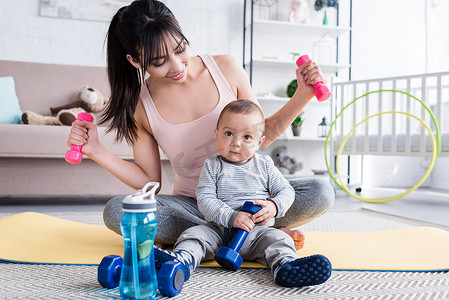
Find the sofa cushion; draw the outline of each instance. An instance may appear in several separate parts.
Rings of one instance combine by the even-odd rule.
[[[81,86],[87,85],[96,88],[107,98],[109,98],[109,86],[105,67],[98,67],[35,63],[19,61],[14,61],[0,60],[0,76],[12,76],[15,80],[16,93],[22,110],[29,110],[44,115],[51,115],[50,107],[56,107],[72,103],[76,98],[76,93]]]
[[[22,113],[20,108],[18,99],[16,95],[15,89],[15,85],[13,77],[9,76],[7,77],[0,77],[0,124],[17,124],[22,123],[21,118]]]
[[[2,138],[2,142],[0,142],[0,157],[46,158],[64,158],[68,149],[67,142],[71,127],[67,126],[34,125],[14,124],[4,124],[0,126],[0,135]],[[125,142],[118,144],[114,142],[114,133],[105,134],[106,127],[98,127],[98,133],[100,141],[114,154],[124,159],[132,159],[133,155],[132,148]]]

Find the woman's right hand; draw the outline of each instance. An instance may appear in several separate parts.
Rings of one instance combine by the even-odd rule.
[[[72,126],[69,137],[67,143],[70,149],[72,145],[77,145],[82,146],[82,151],[81,149],[82,154],[89,156],[97,150],[101,145],[98,139],[97,127],[94,123],[86,121],[75,120],[72,124]]]

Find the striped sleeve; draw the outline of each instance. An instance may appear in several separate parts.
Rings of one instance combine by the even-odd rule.
[[[273,201],[277,207],[277,213],[276,218],[283,217],[294,201],[295,193],[293,188],[288,181],[282,174],[275,166],[270,156],[264,156],[267,164],[268,184],[268,188],[271,195],[272,195],[269,200]]]
[[[228,228],[232,228],[234,219],[237,212],[232,208],[217,197],[217,176],[221,169],[220,166],[220,161],[216,158],[211,158],[206,160],[199,178],[199,182],[196,190],[197,202],[199,210],[204,216],[206,220]]]

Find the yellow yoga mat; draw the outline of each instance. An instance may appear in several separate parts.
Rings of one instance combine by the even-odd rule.
[[[372,232],[305,232],[306,240],[306,246],[298,252],[301,257],[319,253],[329,257],[334,270],[408,271],[437,271],[449,269],[449,232],[431,227],[412,227],[406,229]],[[103,226],[84,224],[57,218],[43,214],[27,212],[15,215],[0,220],[0,260],[29,263],[68,264],[99,264],[103,257],[110,254],[123,255],[123,239]],[[256,263],[244,262],[243,267],[264,267]],[[211,267],[218,266],[214,261],[205,262],[200,266]]]

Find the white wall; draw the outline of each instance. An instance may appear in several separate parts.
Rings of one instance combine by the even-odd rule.
[[[194,54],[229,54],[241,60],[243,51],[242,49],[243,39],[243,0],[166,0],[166,4],[173,12],[179,21],[184,33],[191,43],[192,49]]]
[[[352,80],[421,73],[425,72],[425,60],[420,58],[425,56],[424,13],[424,6],[425,0],[416,0],[412,2],[405,0],[390,1],[386,0],[376,1],[353,1],[353,57]]]
[[[60,64],[101,66],[105,65],[105,57],[103,51],[103,44],[108,24],[104,22],[39,17],[39,0],[27,0],[11,1],[1,0],[0,17],[0,59],[5,60],[27,61]]]
[[[385,0],[369,1],[353,0],[352,79],[358,79],[449,70],[449,18],[449,1],[439,0]],[[0,15],[0,59],[66,64],[105,66],[105,56],[103,45],[108,23],[104,22],[39,17],[39,0],[25,0],[11,1],[1,0]],[[191,42],[194,53],[231,54],[240,60],[242,55],[243,0],[165,0],[167,4],[176,15],[186,35]],[[348,25],[349,0],[340,0],[341,14],[340,24]],[[279,0],[279,18],[287,18],[289,0]],[[311,10],[311,24],[320,23],[322,12],[313,11],[313,0],[308,0]],[[334,16],[330,14],[329,23],[334,24]],[[341,47],[347,47],[344,42]]]
[[[449,20],[447,16],[449,12],[449,1],[439,0],[385,0],[367,1],[353,0],[353,33],[352,56],[352,80],[425,73],[445,71],[449,70]]]
[[[60,64],[99,66],[105,66],[105,51],[103,45],[108,26],[106,22],[52,18],[39,16],[39,0],[20,0],[14,1],[0,0],[0,59],[5,60],[27,61]],[[241,59],[242,51],[243,1],[239,0],[165,0],[167,4],[175,14],[192,46],[194,54],[207,53],[218,54],[227,53]]]

